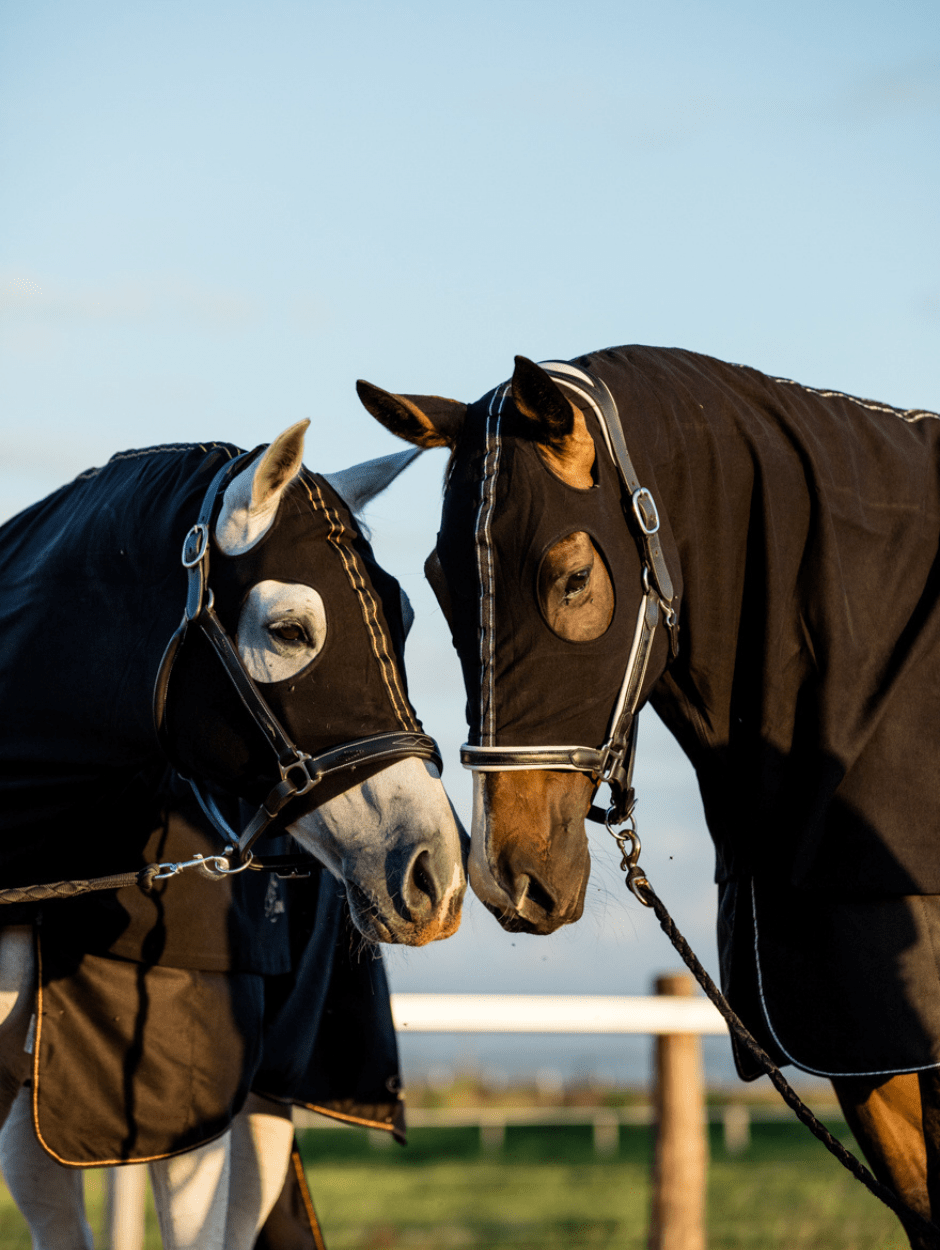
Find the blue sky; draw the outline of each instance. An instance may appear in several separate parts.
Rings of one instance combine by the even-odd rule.
[[[360,375],[389,388],[475,398],[508,374],[514,353],[557,359],[623,341],[685,346],[797,379],[911,406],[940,407],[940,177],[940,34],[935,3],[792,3],[479,0],[471,6],[442,3],[239,3],[229,0],[99,3],[6,0],[0,29],[0,519],[120,448],[221,436],[251,447],[302,416],[312,418],[307,464],[329,470],[393,449],[394,443],[359,407],[352,384]],[[653,973],[676,963],[651,917],[622,895],[613,851],[595,837],[595,871],[584,920],[549,940],[508,936],[475,905],[455,940],[421,952],[394,952],[388,960],[396,989],[645,992]],[[465,813],[469,787],[456,762],[464,700],[444,624],[420,574],[437,525],[442,455],[430,452],[369,513],[378,552],[411,593],[420,616],[409,649],[409,675],[417,708],[448,753],[446,780]],[[638,774],[646,864],[658,889],[713,967],[711,855],[692,775],[662,729],[647,715]]]

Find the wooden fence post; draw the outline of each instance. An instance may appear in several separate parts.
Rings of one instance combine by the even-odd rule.
[[[656,1128],[651,1214],[648,1244],[649,1250],[705,1250],[705,1203],[707,1160],[707,1144],[700,1040],[697,1034],[665,1034],[656,1036],[654,1105]],[[655,990],[658,995],[689,996],[696,991],[691,975],[680,973],[656,977]]]

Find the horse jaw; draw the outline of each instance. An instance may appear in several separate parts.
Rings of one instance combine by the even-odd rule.
[[[256,545],[273,525],[281,499],[288,486],[300,473],[302,466],[304,435],[311,422],[304,420],[293,425],[281,433],[252,464],[236,476],[226,489],[215,530],[215,540],[221,551],[228,556],[242,555]]]
[[[475,773],[469,877],[472,889],[507,931],[547,934],[580,918],[590,870],[590,858],[584,824],[591,793],[591,784],[582,774],[536,770]]]
[[[352,918],[367,940],[418,946],[451,936],[459,926],[462,902],[466,887],[464,867],[468,840],[456,817],[434,766],[416,758],[409,758],[393,764],[357,786],[329,800],[291,825],[288,831],[340,881],[345,884]]]

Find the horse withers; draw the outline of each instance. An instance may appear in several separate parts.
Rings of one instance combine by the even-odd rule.
[[[466,680],[470,734],[463,761],[476,771],[470,884],[506,928],[544,934],[580,917],[590,865],[583,823],[599,782],[612,782],[613,818],[630,814],[632,743],[637,713],[648,699],[694,763],[716,851],[722,981],[732,1004],[775,1059],[830,1077],[874,1171],[921,1214],[940,1222],[940,988],[933,952],[940,938],[936,690],[940,689],[940,423],[936,415],[810,388],[679,349],[626,347],[539,366],[519,356],[513,378],[473,404],[358,386],[363,403],[388,429],[418,445],[451,448],[440,534],[427,568],[450,625]],[[743,1077],[757,1076],[745,1056],[736,1055]],[[908,1230],[913,1245],[937,1244],[916,1231]]]
[[[121,802],[164,772],[167,752],[218,828],[232,867],[248,859],[247,834],[286,830],[343,884],[351,916],[365,940],[420,944],[448,936],[457,927],[464,884],[462,837],[438,777],[435,747],[422,733],[408,700],[401,665],[406,621],[399,585],[377,566],[353,512],[403,466],[398,456],[328,479],[302,469],[303,422],[287,431],[264,451],[247,455],[225,443],[166,447],[120,454],[9,522],[0,533],[3,722],[0,731],[0,770],[3,885],[91,877],[133,864],[142,847],[121,817]],[[28,932],[9,911],[0,941],[5,1013],[2,1036],[5,1111],[30,1068],[25,1046],[40,1060],[51,1023],[39,1013],[31,1030],[36,955]]]

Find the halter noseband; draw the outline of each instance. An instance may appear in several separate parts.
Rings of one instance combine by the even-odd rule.
[[[188,577],[187,598],[182,622],[169,641],[158,671],[153,698],[153,718],[157,737],[167,757],[182,776],[173,751],[166,721],[167,693],[175,660],[190,628],[198,628],[211,644],[248,715],[262,732],[274,754],[280,778],[239,834],[224,818],[214,798],[193,778],[186,778],[206,816],[225,840],[232,843],[230,863],[247,867],[252,844],[267,831],[291,800],[308,794],[328,778],[350,775],[345,789],[354,784],[353,774],[364,765],[387,764],[409,757],[425,758],[442,771],[442,760],[436,741],[427,735],[406,730],[378,733],[312,754],[300,750],[287,735],[247,671],[214,609],[214,596],[208,584],[212,517],[219,495],[254,453],[248,452],[228,462],[215,474],[204,496],[197,521],[184,538],[181,560]]]
[[[625,673],[614,707],[606,740],[601,747],[569,746],[462,746],[460,756],[463,766],[473,771],[542,770],[580,771],[593,776],[596,786],[607,782],[611,791],[611,807],[607,811],[592,805],[588,816],[599,822],[621,823],[630,816],[634,802],[632,779],[638,721],[636,713],[660,615],[669,632],[672,655],[678,652],[678,623],[674,603],[674,590],[659,540],[660,518],[653,496],[648,488],[641,486],[628,451],[616,402],[603,380],[564,362],[551,362],[541,367],[553,378],[588,402],[597,416],[608,449],[618,470],[626,521],[640,552],[643,593]],[[501,400],[509,393],[506,383]]]

